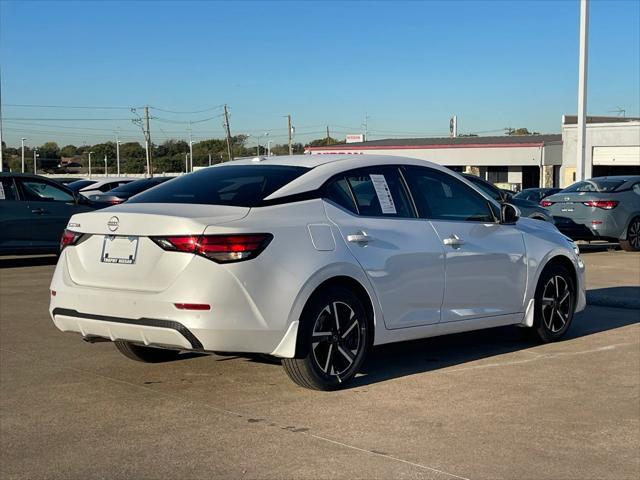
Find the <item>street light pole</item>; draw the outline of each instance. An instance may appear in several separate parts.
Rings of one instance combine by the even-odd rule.
[[[92,174],[91,169],[91,156],[93,152],[89,151],[88,154],[88,176],[90,180]]]
[[[21,138],[21,157],[22,161],[21,166],[21,172],[24,173],[25,173],[25,146],[24,141],[25,143],[26,138]]]
[[[34,149],[34,158],[33,156],[34,164],[34,174],[37,174],[37,157],[39,157],[39,154],[36,152],[38,151],[37,147],[35,148]]]
[[[189,155],[188,153],[185,153],[185,174],[188,173],[188,169],[189,161],[188,163]]]
[[[117,138],[116,141],[116,153],[117,173],[118,178],[120,175],[120,143],[121,143]]]
[[[267,145],[267,156],[271,156],[271,145],[273,141],[272,140],[268,140]]]
[[[107,175],[107,155],[105,155],[104,158],[104,170],[105,178]]]
[[[588,47],[589,0],[580,0],[580,32],[579,55],[578,107],[577,126],[577,147],[576,180],[581,181],[591,176],[591,162],[587,166],[586,157],[586,123],[587,95],[587,69]]]
[[[193,143],[194,143],[191,139],[189,142],[189,150],[190,166],[190,170],[192,173],[193,169]]]

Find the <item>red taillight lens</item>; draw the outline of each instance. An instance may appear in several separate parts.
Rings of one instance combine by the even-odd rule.
[[[542,207],[549,207],[553,205],[555,203],[548,200],[543,200],[539,202]]]
[[[83,235],[82,233],[74,232],[69,230],[65,230],[62,235],[60,242],[60,251],[62,251],[65,247],[70,246],[77,244],[80,239]]]
[[[610,210],[614,208],[618,205],[618,201],[604,200],[590,200],[592,201],[587,201],[583,202],[584,205],[590,207],[594,207],[603,209],[608,210]]]
[[[169,251],[177,251],[198,254],[219,263],[228,263],[251,259],[257,257],[266,247],[273,238],[272,234],[238,234],[234,235],[218,235],[184,236],[156,237],[151,239],[162,248]]]

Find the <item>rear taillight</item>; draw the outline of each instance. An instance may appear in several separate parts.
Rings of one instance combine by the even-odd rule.
[[[76,245],[81,238],[84,234],[67,230],[65,229],[62,235],[60,242],[60,251],[62,251],[65,247],[70,246]]]
[[[549,207],[553,205],[555,203],[548,200],[543,200],[539,202],[542,207]]]
[[[266,247],[273,238],[272,234],[236,234],[234,235],[217,235],[152,237],[151,239],[164,250],[198,254],[219,263],[226,263],[242,261],[257,257]]]
[[[610,210],[614,208],[618,205],[618,201],[604,200],[589,200],[591,201],[587,201],[583,202],[584,205],[590,207],[594,207],[603,209],[608,210]]]

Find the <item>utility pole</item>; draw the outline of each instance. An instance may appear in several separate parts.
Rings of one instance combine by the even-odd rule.
[[[116,153],[117,173],[118,178],[120,175],[120,142],[117,136],[116,138]]]
[[[586,121],[587,99],[587,74],[588,40],[589,4],[588,0],[580,0],[580,26],[579,49],[579,71],[578,94],[577,136],[576,180],[581,181],[591,176],[591,164],[587,165],[586,158]]]
[[[329,144],[330,134],[329,130],[329,126],[327,124],[326,129],[327,146]]]
[[[226,139],[227,145],[228,159],[229,161],[233,160],[232,150],[231,145],[231,137],[229,121],[227,105],[225,103],[224,108],[224,124],[226,132]]]
[[[363,131],[364,137],[364,141],[367,141],[368,135],[368,119],[371,118],[367,115],[366,111],[365,114],[364,121],[362,125],[364,129],[364,133]]]
[[[145,105],[145,137],[146,151],[147,169],[149,178],[153,178],[152,157],[152,146],[150,133],[149,112],[149,107]]]
[[[21,166],[21,172],[24,173],[25,173],[25,146],[24,141],[25,143],[26,138],[21,138],[21,161],[22,159]]]
[[[292,144],[293,130],[291,118],[291,114],[287,115],[288,121],[288,139],[289,155],[293,155],[293,146]]]
[[[188,171],[189,160],[188,162],[189,154],[187,153],[185,153],[185,174],[188,173],[189,169]]]

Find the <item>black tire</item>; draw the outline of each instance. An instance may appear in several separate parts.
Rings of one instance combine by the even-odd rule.
[[[171,361],[176,359],[180,351],[176,350],[150,347],[135,344],[125,341],[118,340],[114,342],[118,351],[128,358],[137,361],[148,363],[158,363]]]
[[[576,291],[573,279],[567,269],[560,265],[552,265],[545,268],[539,279],[535,295],[534,326],[528,329],[530,335],[538,342],[547,343],[559,340],[565,335],[571,324],[575,310],[576,298]]]
[[[620,246],[623,250],[635,252],[640,250],[640,217],[634,217],[629,224],[627,230],[626,239],[620,241]]]
[[[344,387],[358,372],[366,356],[372,337],[371,322],[361,301],[351,290],[337,286],[330,286],[313,295],[301,315],[296,358],[282,360],[283,368],[292,381],[303,387],[316,390],[334,390]]]

